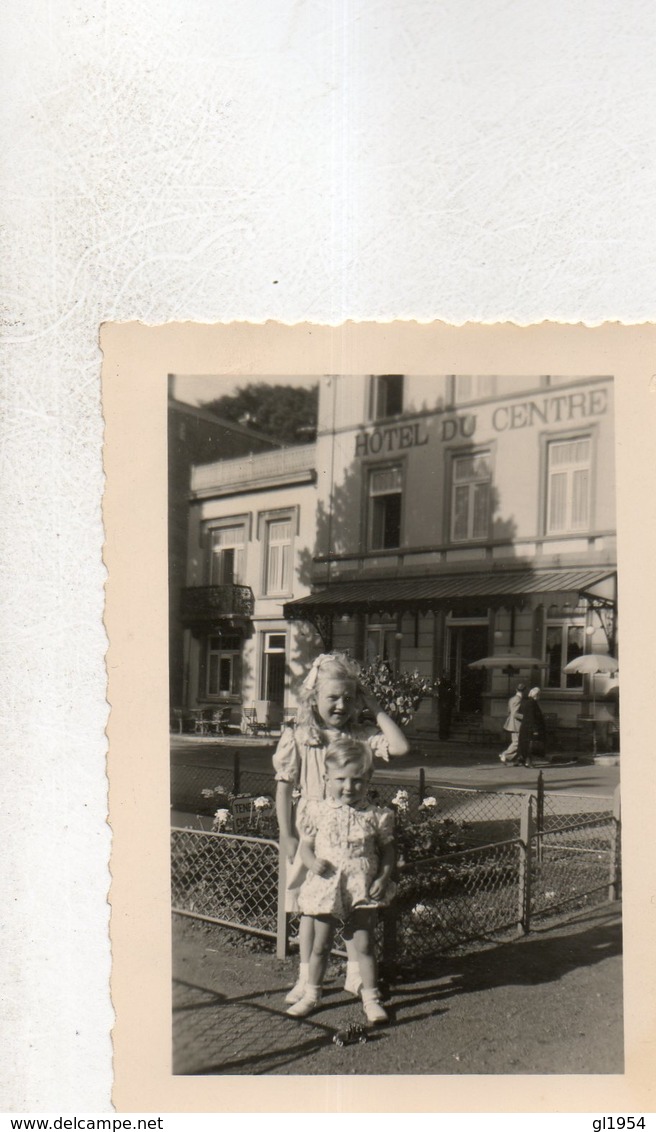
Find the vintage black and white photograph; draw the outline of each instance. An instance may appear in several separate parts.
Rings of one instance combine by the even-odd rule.
[[[597,366],[553,373],[443,372],[436,353],[434,375],[397,370],[318,372],[169,372],[166,381],[168,429],[168,591],[172,942],[173,1075],[610,1075],[623,1073],[620,653],[616,519],[616,381]]]

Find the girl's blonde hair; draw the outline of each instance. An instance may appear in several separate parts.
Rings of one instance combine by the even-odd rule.
[[[323,725],[316,709],[320,681],[325,677],[353,680],[357,688],[359,682],[360,670],[358,663],[344,653],[333,652],[317,656],[304,680],[299,693],[299,708],[296,715],[297,725],[306,728],[314,742],[321,742],[323,737]]]
[[[368,742],[348,736],[343,736],[332,741],[327,748],[325,755],[325,767],[327,771],[331,766],[339,770],[351,763],[356,763],[361,766],[366,774],[370,774],[373,767],[373,757],[371,748]]]

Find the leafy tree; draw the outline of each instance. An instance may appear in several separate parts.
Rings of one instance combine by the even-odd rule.
[[[224,395],[205,404],[204,407],[218,415],[265,434],[283,444],[309,443],[316,438],[318,394],[318,386],[305,387],[256,382],[237,389],[233,394]]]

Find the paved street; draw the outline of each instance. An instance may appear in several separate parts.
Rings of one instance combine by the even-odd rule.
[[[491,790],[527,790],[535,787],[538,768],[507,767],[500,763],[496,749],[489,747],[483,748],[464,743],[438,742],[421,737],[413,741],[412,750],[408,755],[393,760],[386,766],[377,763],[378,773],[402,781],[415,780],[420,767],[424,767],[427,783]],[[171,740],[172,761],[176,764],[188,764],[221,768],[231,767],[235,751],[241,752],[243,768],[266,771],[270,769],[275,740],[234,738],[204,738],[191,735],[172,735]],[[601,765],[580,761],[580,752],[561,752],[557,754],[558,762],[541,766],[547,790],[562,793],[601,795],[611,797],[619,781],[620,765]]]

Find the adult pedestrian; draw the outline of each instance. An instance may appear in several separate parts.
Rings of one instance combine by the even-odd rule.
[[[533,759],[539,747],[540,753],[544,753],[545,735],[546,731],[544,717],[538,701],[540,693],[539,687],[532,687],[522,705],[522,717],[519,732],[517,763],[530,767],[534,766]]]
[[[522,703],[525,697],[526,685],[520,682],[516,686],[515,691],[508,701],[508,714],[503,726],[505,731],[509,734],[509,746],[498,756],[501,762],[508,765],[514,762],[517,754],[521,719]]]
[[[450,735],[453,708],[455,700],[455,690],[451,681],[443,672],[437,679],[438,715],[438,732],[440,740],[448,740]]]

